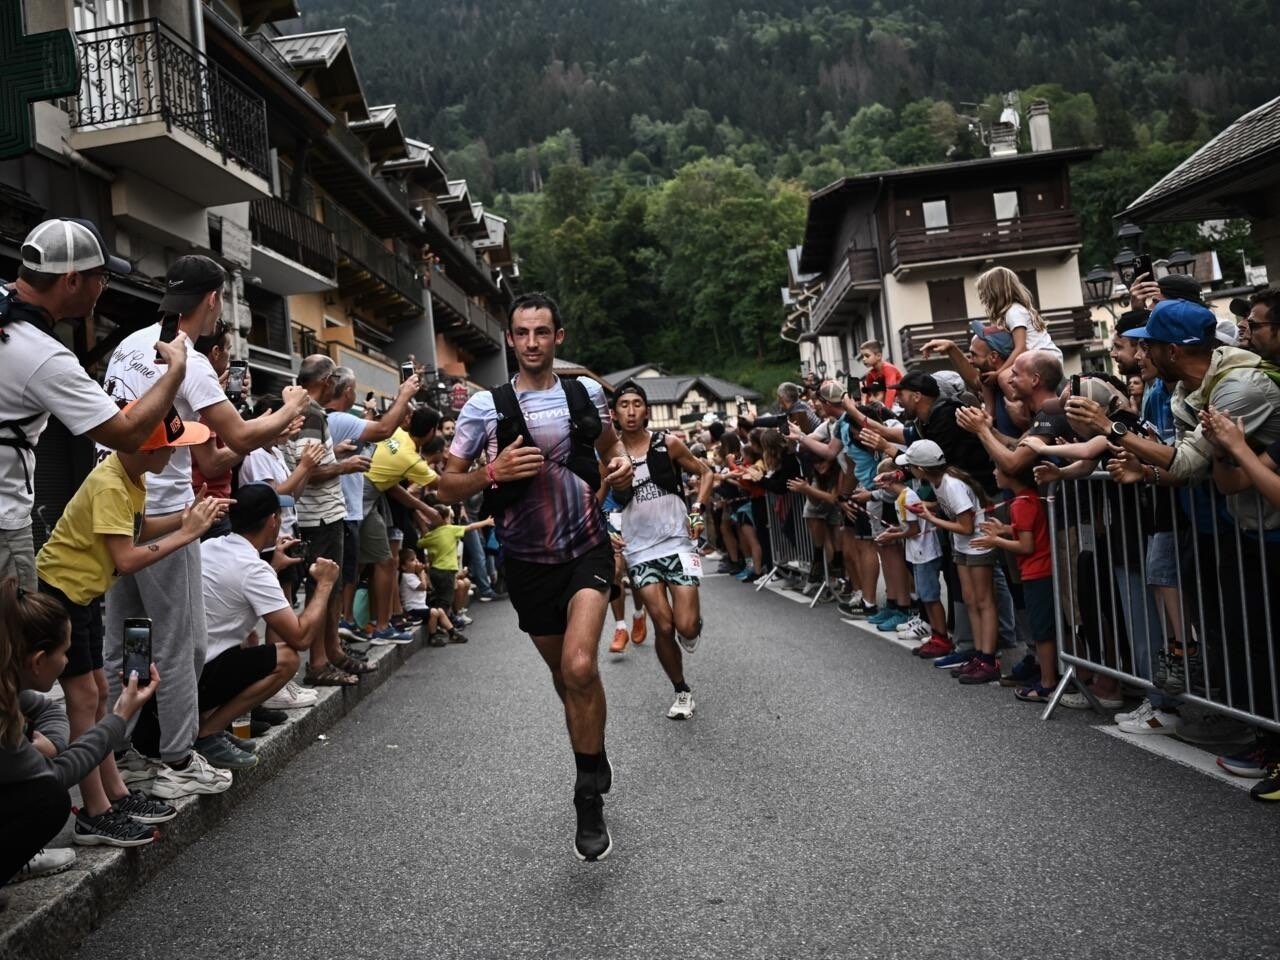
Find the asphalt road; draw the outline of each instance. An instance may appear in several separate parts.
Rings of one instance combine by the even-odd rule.
[[[1280,813],[1221,783],[1098,733],[1087,716],[1063,711],[1048,723],[999,687],[964,688],[909,655],[840,622],[829,605],[814,610],[718,577],[704,583],[705,636],[687,671],[699,707],[695,720],[679,724],[664,718],[672,696],[649,643],[615,660],[602,653],[616,782],[605,809],[615,848],[606,862],[582,865],[571,855],[573,765],[559,709],[542,666],[506,604],[476,605],[470,645],[421,651],[383,688],[157,877],[82,946],[81,958],[591,958],[1274,957],[1280,954]]]

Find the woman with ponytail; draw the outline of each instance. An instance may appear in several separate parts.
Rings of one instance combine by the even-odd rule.
[[[68,726],[64,712],[44,696],[65,668],[70,644],[70,620],[60,603],[51,597],[23,589],[15,579],[0,580],[0,883],[9,882],[62,828],[70,811],[69,790],[114,749],[126,746],[126,724],[155,692],[160,678],[152,664],[149,684],[140,687],[136,676],[131,676],[113,711],[73,743],[66,745]]]

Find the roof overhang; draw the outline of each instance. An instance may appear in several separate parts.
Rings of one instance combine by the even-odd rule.
[[[407,159],[409,155],[395,105],[383,105],[369,108],[369,120],[352,122],[348,124],[350,130],[362,139],[368,149],[371,162],[377,165],[393,160]]]
[[[306,34],[295,34],[272,39],[276,48],[299,74],[298,81],[301,85],[311,78],[315,81],[319,99],[330,109],[344,114],[348,122],[367,120],[369,116],[367,103],[345,30],[340,29]]]
[[[404,158],[387,160],[382,167],[383,172],[402,172],[409,176],[413,181],[435,193],[443,188],[447,188],[448,174],[443,162],[433,147],[426,143],[412,138],[404,138],[407,154]]]

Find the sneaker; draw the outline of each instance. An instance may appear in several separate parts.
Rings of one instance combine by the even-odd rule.
[[[268,709],[285,710],[306,708],[314,705],[318,699],[318,694],[315,690],[302,687],[291,679],[284,687],[265,701],[262,705]]]
[[[1280,760],[1276,752],[1259,745],[1248,750],[1229,756],[1218,756],[1216,761],[1219,767],[1230,774],[1241,777],[1259,779],[1266,776],[1270,765]]]
[[[923,659],[935,659],[949,657],[955,649],[949,639],[938,635],[930,635],[926,641],[912,651],[914,655]]]
[[[388,626],[371,634],[367,639],[371,644],[381,646],[397,644],[409,644],[414,640],[411,633],[400,631],[389,625]]]
[[[988,661],[979,660],[975,659],[975,666],[962,674],[957,678],[959,683],[965,685],[977,685],[984,684],[999,680],[1000,676],[1000,666],[998,660]]]
[[[1253,799],[1264,801],[1280,801],[1280,763],[1273,763],[1266,772],[1266,776],[1251,788],[1250,795]]]
[[[741,582],[746,582],[749,578],[753,577],[752,571],[749,566],[744,566],[741,570],[734,574],[733,578]]]
[[[731,561],[727,559],[722,559],[718,564],[714,571],[716,574],[732,574],[737,572],[737,566]]]
[[[482,591],[477,594],[477,599],[481,602],[490,602],[503,600],[507,599],[508,594],[492,590],[487,591]]]
[[[1144,721],[1154,709],[1149,698],[1144,698],[1134,711],[1119,712],[1114,715],[1114,719],[1117,724],[1124,722]]]
[[[598,769],[598,781],[597,779],[599,793],[603,795],[610,792],[614,778],[614,770],[610,759],[607,754],[604,754],[603,762]]]
[[[137,783],[145,783],[153,780],[165,766],[161,761],[143,756],[135,748],[131,747],[122,754],[117,754],[115,758],[117,768],[125,785]]]
[[[611,838],[603,817],[603,800],[600,792],[575,791],[574,802],[577,813],[577,828],[574,843],[574,854],[580,860],[590,862],[601,860],[607,857],[612,847]]]
[[[448,635],[442,631],[437,631],[430,636],[427,641],[427,645],[433,647],[440,647],[445,646],[448,642]]]
[[[460,611],[449,618],[456,627],[466,627],[472,625],[475,621],[464,612]]]
[[[359,626],[351,621],[344,618],[340,618],[338,624],[337,632],[341,638],[354,642],[367,642],[367,637],[362,634]]]
[[[908,621],[908,617],[905,612],[898,610],[892,610],[888,616],[882,618],[877,621],[877,630],[880,632],[895,632],[904,624]]]
[[[928,640],[932,635],[932,629],[928,623],[918,616],[914,616],[898,627],[897,632],[898,636],[905,639],[914,639],[924,641]]]
[[[957,679],[962,675],[975,668],[979,662],[976,655],[971,650],[964,662],[953,668],[949,671],[950,675],[953,679]]]
[[[610,645],[608,652],[612,654],[622,654],[626,649],[629,639],[629,633],[625,626],[619,626],[615,628],[613,639]]]
[[[148,791],[152,796],[169,800],[192,795],[222,793],[232,785],[232,773],[228,770],[215,768],[197,752],[193,751],[188,766],[182,769],[165,766]]]
[[[692,718],[695,712],[696,706],[691,692],[683,691],[676,694],[674,702],[667,712],[667,719],[684,720]]]
[[[810,598],[817,594],[822,586],[821,581],[809,581],[802,584],[799,591],[803,595]]]
[[[101,845],[120,847],[137,847],[153,842],[156,836],[153,828],[136,822],[132,819],[109,810],[100,815],[91,817],[84,809],[77,812],[74,823],[73,840],[74,844],[90,846]]]
[[[886,620],[893,618],[897,612],[895,608],[887,606],[881,608],[875,613],[867,617],[868,623],[877,626]]]
[[[936,668],[948,670],[964,664],[973,656],[972,649],[960,650],[953,649],[951,653],[941,656],[933,661],[932,666]]]
[[[63,872],[74,865],[76,858],[75,851],[70,848],[54,848],[41,850],[25,864],[7,883],[15,884]]]
[[[1242,722],[1221,714],[1209,713],[1199,720],[1182,724],[1177,733],[1179,739],[1196,746],[1214,747],[1229,744],[1247,744],[1256,736],[1256,729]]]
[[[228,729],[220,731],[217,735],[236,748],[249,753],[257,753],[258,749],[258,739],[252,736],[248,739],[243,739],[237,736]]]
[[[171,805],[161,800],[151,798],[139,790],[131,790],[128,794],[113,803],[112,810],[141,824],[157,824],[170,821],[177,816],[177,810]]]
[[[640,645],[645,642],[647,635],[647,618],[643,612],[638,617],[633,615],[630,639],[633,644]]]
[[[1142,716],[1117,723],[1120,730],[1126,733],[1138,735],[1174,735],[1183,724],[1182,718],[1176,713],[1151,708],[1150,703],[1146,702],[1147,710],[1142,712]]]
[[[195,748],[212,766],[225,770],[243,770],[251,768],[259,762],[257,756],[242,749],[217,734],[211,736],[200,738],[195,742]]]
[[[1157,654],[1157,660],[1154,681],[1155,685],[1167,692],[1174,694],[1186,692],[1188,687],[1187,680],[1189,674],[1191,680],[1192,692],[1204,694],[1204,671],[1202,658],[1199,652],[1187,653],[1185,665],[1182,653],[1162,652]]]

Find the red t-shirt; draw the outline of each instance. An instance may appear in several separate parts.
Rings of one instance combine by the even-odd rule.
[[[863,378],[864,385],[883,381],[886,389],[884,404],[893,408],[896,396],[896,386],[901,380],[903,376],[902,372],[888,361],[882,361],[879,370],[869,370]]]
[[[1052,558],[1047,516],[1040,498],[1034,491],[1026,490],[1015,495],[1009,506],[1010,521],[1014,531],[1013,538],[1018,539],[1022,531],[1032,531],[1034,548],[1030,554],[1016,556],[1021,579],[1025,581],[1044,579],[1052,576]]]

